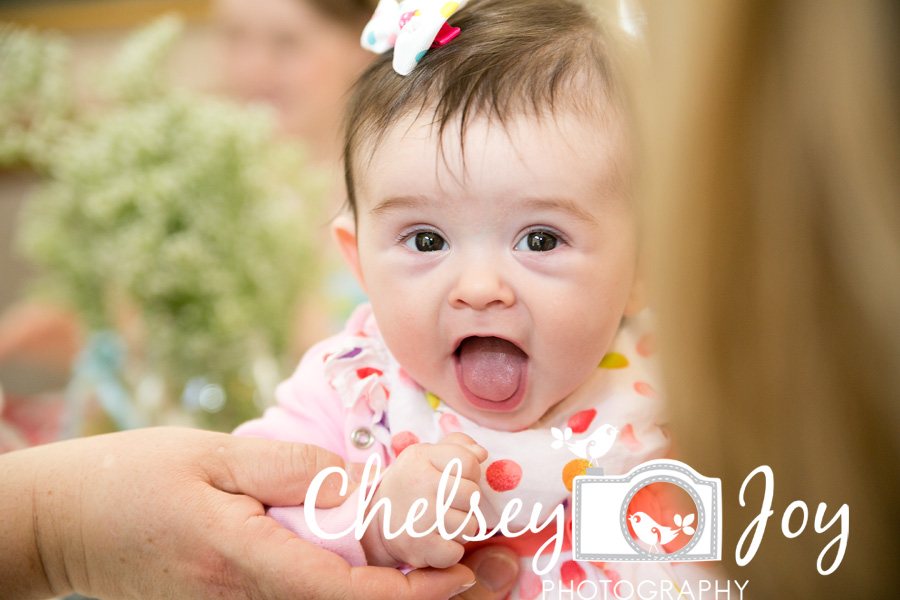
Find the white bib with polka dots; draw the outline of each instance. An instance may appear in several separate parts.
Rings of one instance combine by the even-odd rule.
[[[544,522],[557,505],[568,502],[573,478],[584,473],[590,462],[608,475],[624,474],[642,462],[666,455],[669,439],[659,426],[662,416],[653,360],[654,342],[648,326],[652,316],[646,312],[624,320],[600,366],[582,386],[550,410],[527,430],[507,432],[488,429],[462,416],[411,380],[386,348],[371,315],[359,335],[348,338],[347,346],[326,359],[326,372],[346,407],[367,401],[373,412],[372,432],[394,457],[413,443],[435,443],[452,432],[465,432],[488,451],[488,459],[482,464],[481,509],[490,528],[495,525],[506,504],[518,497],[524,506],[510,525],[524,528],[531,519],[534,503],[541,503],[540,523]]]

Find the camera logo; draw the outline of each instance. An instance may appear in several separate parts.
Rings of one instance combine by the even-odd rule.
[[[719,479],[703,477],[686,464],[673,460],[661,459],[643,463],[624,476],[602,476],[602,469],[588,469],[587,474],[575,478],[573,484],[573,538],[575,559],[587,561],[641,561],[648,562],[721,560],[721,483]]]

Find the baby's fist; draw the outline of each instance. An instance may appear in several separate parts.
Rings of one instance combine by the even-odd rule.
[[[384,514],[372,519],[361,541],[369,564],[384,566],[400,566],[445,568],[457,563],[463,557],[462,535],[476,535],[478,525],[474,518],[469,518],[470,499],[473,493],[479,490],[478,483],[481,477],[481,464],[487,457],[487,451],[468,436],[460,433],[453,433],[436,444],[417,444],[407,447],[387,470],[369,507],[369,513],[380,510],[390,516],[387,529],[393,534],[402,532],[391,540],[385,533]],[[454,495],[450,498],[458,472],[446,481],[445,498],[437,499],[443,471],[457,458],[461,466],[458,486]],[[444,531],[456,536],[452,539],[443,539],[437,522],[442,520]],[[430,532],[423,536],[413,537],[410,533],[410,528],[417,533]],[[439,500],[447,509],[435,510]]]

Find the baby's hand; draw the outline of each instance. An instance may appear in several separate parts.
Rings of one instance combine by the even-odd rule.
[[[373,508],[380,499],[389,498],[391,507],[390,531],[394,532],[404,525],[411,506],[419,498],[427,499],[428,506],[423,516],[414,522],[415,531],[426,531],[437,521],[435,508],[439,483],[444,469],[455,458],[461,459],[462,467],[458,490],[443,518],[446,532],[456,532],[467,518],[471,495],[477,490],[481,472],[480,463],[487,459],[487,452],[464,433],[452,433],[436,444],[417,444],[407,447],[387,470],[369,506]],[[385,539],[383,509],[379,509],[361,540],[369,565],[397,567],[404,564],[416,568],[427,567],[444,568],[457,564],[464,554],[462,535],[475,536],[478,525],[473,517],[453,540],[444,540],[437,529],[424,537],[414,538],[405,533],[393,539]],[[451,489],[454,477],[448,481],[447,492]]]

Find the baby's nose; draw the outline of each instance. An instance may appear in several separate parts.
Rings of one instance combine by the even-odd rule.
[[[503,307],[512,306],[516,301],[515,293],[506,280],[502,271],[489,261],[485,260],[471,260],[462,266],[456,284],[452,290],[449,301],[453,308],[470,308],[476,310],[483,310],[492,306]]]

